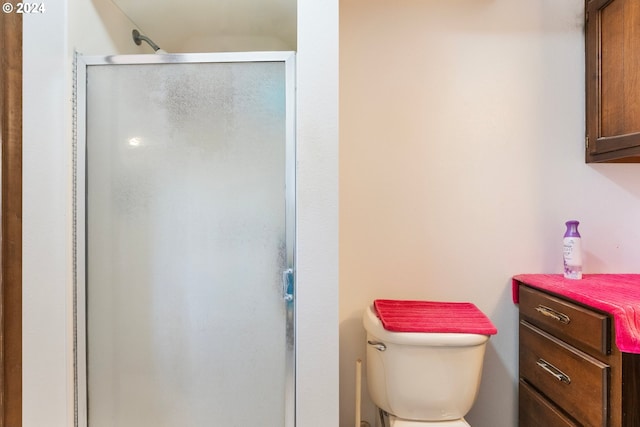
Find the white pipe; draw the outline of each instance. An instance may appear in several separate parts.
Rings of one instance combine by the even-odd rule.
[[[361,359],[357,359],[356,364],[356,386],[355,409],[355,427],[361,427],[361,393],[362,363]]]

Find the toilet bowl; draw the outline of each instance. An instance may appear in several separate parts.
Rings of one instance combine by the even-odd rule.
[[[414,301],[377,300],[365,310],[363,318],[367,341],[366,360],[367,387],[371,398],[378,407],[389,414],[390,427],[469,427],[464,418],[475,401],[480,383],[486,345],[491,335],[497,332],[489,320],[471,303],[442,303]],[[387,303],[391,303],[393,310],[389,311]]]

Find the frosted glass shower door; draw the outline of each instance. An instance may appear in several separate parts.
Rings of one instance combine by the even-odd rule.
[[[293,252],[293,83],[291,54],[274,53],[247,57],[241,54],[110,57],[105,60],[85,58],[86,108],[86,142],[78,144],[80,204],[87,210],[79,216],[78,238],[86,243],[85,271],[78,280],[78,396],[79,424],[91,427],[168,427],[247,426],[276,427],[293,425],[293,302],[283,296],[283,289],[292,284]]]

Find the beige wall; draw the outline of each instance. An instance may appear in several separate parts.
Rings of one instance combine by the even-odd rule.
[[[377,297],[473,301],[493,320],[500,332],[490,340],[479,399],[467,419],[475,427],[512,427],[517,424],[517,308],[511,303],[510,276],[520,273],[561,273],[561,242],[566,219],[580,219],[586,272],[640,272],[640,226],[640,165],[588,165],[584,163],[583,0],[397,0],[341,0],[340,11],[340,371],[341,427],[353,426],[356,358],[364,358],[364,333],[360,320],[363,308]],[[364,419],[373,423],[375,414],[364,388]]]

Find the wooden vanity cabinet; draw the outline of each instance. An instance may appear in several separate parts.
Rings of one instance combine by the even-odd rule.
[[[519,427],[640,427],[640,355],[620,352],[615,345],[613,320],[610,315],[559,296],[535,289],[520,283],[519,288]]]
[[[636,0],[586,0],[585,5],[586,92],[586,162],[640,162],[640,2]]]

